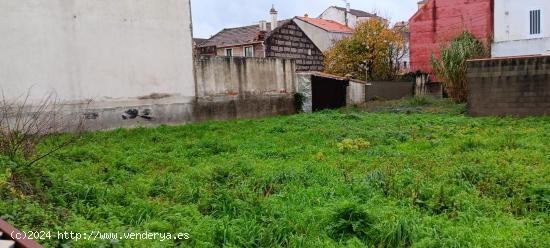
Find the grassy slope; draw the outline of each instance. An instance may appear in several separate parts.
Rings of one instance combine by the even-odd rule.
[[[370,246],[457,247],[550,247],[550,118],[471,118],[452,113],[417,113],[426,109],[430,112],[441,112],[440,108],[427,106],[420,108],[409,105],[429,104],[421,101],[397,106],[401,103],[366,108],[395,112],[367,113],[345,110],[254,120],[219,122],[173,127],[164,126],[154,129],[142,128],[85,134],[78,144],[59,153],[38,165],[46,175],[40,183],[42,191],[38,196],[21,196],[16,192],[8,190],[7,174],[1,171],[0,216],[24,229],[123,232],[128,231],[189,232],[192,239],[181,243],[199,247],[218,247],[223,244],[229,247],[285,246],[296,247]],[[340,151],[338,144],[345,139],[349,142],[364,140],[370,143],[368,148]],[[95,242],[81,241],[72,245],[96,247],[99,243],[109,245],[111,241]],[[180,244],[172,242],[149,242],[151,246],[170,246]],[[120,241],[125,246],[144,244]],[[49,246],[65,242],[50,240]]]

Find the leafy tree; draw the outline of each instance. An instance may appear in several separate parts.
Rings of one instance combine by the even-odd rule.
[[[460,35],[452,40],[450,44],[441,49],[441,55],[439,60],[435,55],[432,55],[432,66],[435,74],[443,83],[451,97],[458,103],[462,103],[467,101],[467,91],[468,87],[467,72],[467,65],[466,61],[470,59],[482,58],[487,56],[487,50],[483,44],[474,37],[471,33],[465,31]]]
[[[365,79],[368,71],[369,79],[382,80],[394,79],[399,70],[397,61],[402,58],[406,50],[403,37],[398,31],[390,28],[387,22],[377,19],[372,19],[358,25],[353,35],[337,42],[330,50],[325,53],[325,59],[324,64],[326,73],[342,76],[350,75],[354,78]]]

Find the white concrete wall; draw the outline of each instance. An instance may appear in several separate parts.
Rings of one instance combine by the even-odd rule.
[[[319,18],[327,20],[331,20],[339,23],[343,25],[346,25],[346,15],[345,11],[332,7],[330,7],[322,13],[319,17]],[[349,27],[354,28],[360,23],[368,21],[371,17],[358,17],[354,15],[350,14],[348,14],[348,21]]]
[[[192,54],[192,36],[190,0],[0,0],[0,88],[9,99],[26,93],[32,87],[32,98],[34,102],[48,92],[55,91],[59,100],[70,102],[79,102],[90,98],[98,103],[120,107],[125,102],[140,103],[139,98],[156,93],[168,94],[183,101],[191,101],[195,95]]]
[[[294,21],[302,30],[313,42],[320,50],[324,52],[333,47],[336,42],[346,37],[350,37],[352,34],[344,33],[332,33],[325,30],[309,23],[301,20],[295,17]]]
[[[495,0],[494,11],[494,43],[492,47],[492,57],[514,56],[543,54],[550,54],[550,1],[546,0]],[[539,35],[530,35],[530,11],[541,9],[541,28],[542,33]]]
[[[331,7],[327,9],[319,16],[319,18],[327,20],[331,20],[339,23],[343,25],[346,25],[345,18],[345,12],[339,10],[339,9],[332,7]]]
[[[294,92],[295,85],[295,75],[296,67],[293,60],[277,58],[265,58],[219,57],[205,56],[195,61],[197,84],[197,97],[202,98],[228,97],[252,95],[268,95],[289,94]]]
[[[362,104],[366,102],[366,86],[365,82],[361,82],[350,80],[349,85],[347,91],[347,104],[350,105],[358,104]]]

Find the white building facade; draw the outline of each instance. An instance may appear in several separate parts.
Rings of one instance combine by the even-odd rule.
[[[355,28],[359,23],[366,21],[372,18],[380,18],[375,15],[359,10],[351,9],[349,4],[344,8],[340,7],[332,6],[325,10],[319,17],[319,18],[327,20],[331,20],[347,26],[351,28]]]
[[[57,101],[68,106],[85,104],[86,108],[94,109],[94,114],[97,118],[97,128],[107,128],[127,125],[120,117],[128,108],[137,109],[141,107],[157,110],[155,114],[165,111],[176,116],[183,116],[195,98],[195,86],[193,60],[191,11],[190,0],[142,1],[138,0],[112,1],[69,0],[61,1],[18,0],[1,0],[0,5],[0,32],[3,36],[0,40],[0,89],[8,100],[16,101],[30,92],[29,104],[37,103],[48,94],[53,93]]]
[[[495,0],[494,5],[494,41],[492,45],[492,57],[522,56],[535,55],[550,55],[550,0]]]

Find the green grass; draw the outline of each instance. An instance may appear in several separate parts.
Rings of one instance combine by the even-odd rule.
[[[192,237],[185,241],[85,241],[73,242],[51,239],[42,242],[51,247],[66,244],[75,247],[131,247],[169,247],[181,245],[200,247],[550,247],[550,118],[472,118],[461,115],[465,106],[438,101],[416,100],[375,103],[351,109],[254,120],[225,121],[181,126],[163,126],[153,129],[141,128],[87,133],[74,145],[37,164],[33,169],[44,174],[35,184],[37,189],[34,195],[23,195],[9,185],[9,170],[0,169],[0,217],[25,230],[89,232],[93,230],[108,232],[188,232]],[[54,137],[41,144],[43,148],[63,137]]]

